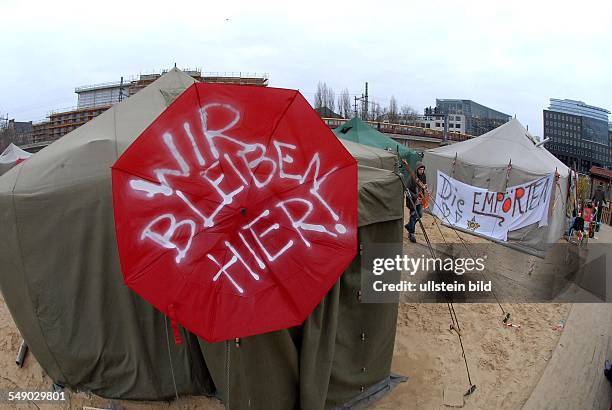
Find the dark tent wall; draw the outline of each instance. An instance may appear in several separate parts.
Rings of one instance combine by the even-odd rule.
[[[397,303],[367,304],[360,302],[361,276],[361,260],[358,255],[336,284],[301,327],[241,339],[238,347],[233,341],[212,344],[199,340],[205,359],[220,397],[228,408],[305,409],[335,408],[347,402],[381,382],[387,389],[394,346],[397,315]],[[374,185],[383,184],[388,193],[388,209],[370,210],[360,214],[359,240],[363,247],[383,243],[401,243],[403,230],[402,213],[402,184],[394,174],[360,166],[360,203],[371,203],[370,192]],[[365,178],[373,179],[364,183]]]
[[[194,81],[178,70],[173,70],[148,87],[41,151],[0,178],[0,273],[0,288],[16,324],[42,367],[55,382],[110,398],[159,400],[175,396],[174,381],[179,394],[217,394],[232,408],[244,408],[250,403],[253,408],[319,408],[343,402],[359,394],[361,390],[388,377],[393,347],[397,304],[369,305],[356,303],[360,269],[358,257],[330,292],[301,327],[243,339],[239,348],[232,343],[207,344],[182,329],[184,344],[175,345],[165,317],[129,290],[123,283],[117,251],[111,195],[110,167],[133,140],[162,112],[172,99]],[[359,233],[361,242],[402,242],[402,186],[398,177],[388,170],[359,166]],[[364,332],[370,336],[363,342],[359,336]]]

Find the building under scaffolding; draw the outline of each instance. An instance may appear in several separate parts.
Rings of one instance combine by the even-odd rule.
[[[46,144],[58,139],[101,114],[109,108],[141,90],[167,72],[167,69],[159,73],[143,74],[125,81],[113,82],[75,87],[75,92],[78,97],[77,106],[61,110],[55,110],[49,113],[46,121],[32,124],[32,133],[29,139],[32,143],[34,150],[39,149]],[[214,72],[204,73],[198,69],[194,70],[188,69],[183,71],[199,82],[263,86],[268,86],[269,74],[262,74],[242,72]]]
[[[211,83],[234,84],[243,85],[268,86],[268,74],[263,74],[243,72],[212,72],[204,73],[197,69],[195,70],[187,69],[182,71],[199,82]],[[132,95],[139,91],[150,84],[161,76],[167,72],[167,69],[159,73],[141,75],[136,79],[130,81],[127,94]]]

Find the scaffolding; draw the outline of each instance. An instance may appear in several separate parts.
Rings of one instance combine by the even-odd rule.
[[[50,111],[47,116],[48,120],[33,124],[32,129],[32,139],[33,143],[56,140],[96,117],[126,97],[133,95],[150,84],[170,70],[161,70],[161,71],[132,77],[126,81],[118,81],[79,86],[74,89],[79,96],[78,106]],[[224,84],[233,84],[257,86],[268,86],[269,77],[267,73],[261,74],[250,72],[208,72],[202,73],[201,69],[188,69],[181,70],[198,82]]]

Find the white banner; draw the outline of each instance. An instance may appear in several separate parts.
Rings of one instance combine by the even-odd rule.
[[[508,232],[516,230],[534,223],[539,223],[539,227],[548,225],[548,213],[554,178],[554,173],[527,183],[507,188],[505,192],[493,192],[457,181],[438,170],[437,175],[437,189],[433,206],[433,213],[447,223],[497,240],[506,241]]]

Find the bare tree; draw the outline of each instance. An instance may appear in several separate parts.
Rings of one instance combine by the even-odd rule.
[[[393,123],[397,123],[398,121],[398,113],[399,115],[397,102],[394,96],[392,96],[389,103],[388,112],[388,116],[389,122]]]
[[[384,114],[386,110],[382,108],[380,104],[376,102],[371,102],[371,106],[369,111],[367,120],[376,121],[380,119],[380,117]]]
[[[333,89],[334,88],[328,87],[324,84],[326,89],[325,100],[324,99],[325,105],[329,110],[333,111],[331,112],[335,111],[335,93]]]
[[[14,141],[14,131],[9,127],[8,118],[6,121],[0,112],[0,153],[12,142]]]
[[[349,92],[347,88],[344,88],[338,96],[337,100],[338,106],[338,113],[344,118],[349,118],[352,111],[351,106],[351,102]]]
[[[420,115],[418,111],[412,107],[408,105],[403,105],[400,110],[400,122],[404,124],[412,124],[418,122]]]
[[[314,109],[318,109],[322,108],[324,104],[323,100],[324,96],[324,92],[326,92],[326,87],[325,83],[319,82],[318,81],[317,88],[314,98]]]
[[[335,109],[335,91],[324,82],[318,82],[316,92],[314,98],[314,109],[320,109],[326,106],[329,110],[334,111]]]
[[[581,200],[583,204],[586,202],[589,197],[590,192],[591,190],[589,177],[585,176],[579,176],[577,186],[577,197]]]

